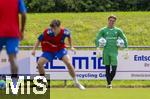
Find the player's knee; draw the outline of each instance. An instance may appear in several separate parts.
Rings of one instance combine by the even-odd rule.
[[[112,75],[115,75],[116,73],[116,71],[112,71]]]
[[[38,69],[39,68],[44,65],[42,61],[38,61],[37,64]]]
[[[37,69],[41,69],[42,67],[42,65],[38,64],[37,65]]]
[[[117,65],[113,65],[115,66],[112,66],[112,71],[115,72],[116,72],[117,68]]]
[[[12,58],[9,58],[10,65],[11,64],[16,64],[16,59],[11,57]]]
[[[9,62],[12,63],[16,62],[13,60],[15,59],[10,58],[9,57]]]
[[[112,75],[115,75],[116,74],[116,70],[112,70]]]
[[[37,68],[42,68],[45,63],[45,60],[41,58],[40,58],[37,63],[38,67],[37,65]]]
[[[43,64],[44,66],[43,62],[39,61],[38,61],[37,65],[37,69],[39,69],[43,68]]]
[[[39,59],[37,63],[40,65],[44,65],[44,59],[40,58]]]

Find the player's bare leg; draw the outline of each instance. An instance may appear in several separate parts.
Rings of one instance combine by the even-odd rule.
[[[116,74],[117,66],[112,66],[112,70],[110,74],[111,74],[111,80],[112,82]]]
[[[11,73],[14,74],[18,74],[18,67],[16,59],[16,55],[14,54],[10,54],[9,56],[8,54],[10,64],[11,66]]]
[[[37,68],[38,68],[39,73],[41,76],[45,76],[45,70],[43,65],[49,61],[45,58],[44,57],[40,57],[37,64],[38,64]]]
[[[70,61],[70,59],[69,55],[65,55],[62,59],[62,60],[66,65],[69,71],[69,73],[73,79],[75,84],[75,87],[76,85],[79,89],[84,90],[86,88],[80,84],[76,76],[75,71]]]
[[[15,54],[12,54],[8,55],[11,68],[11,71],[13,83],[16,88],[18,76],[18,68],[16,56]]]
[[[49,61],[45,58],[44,57],[40,57],[37,64],[38,64],[37,68],[39,72],[40,76],[45,77],[45,70],[43,65]],[[47,87],[48,85],[48,83],[46,82]]]

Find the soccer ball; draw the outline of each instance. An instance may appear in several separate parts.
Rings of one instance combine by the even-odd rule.
[[[100,38],[99,41],[99,47],[104,47],[105,46],[107,41],[106,40],[105,38]]]
[[[2,90],[6,88],[6,82],[4,80],[0,80],[0,90]]]
[[[124,40],[119,37],[117,40],[117,46],[120,47],[124,47]]]

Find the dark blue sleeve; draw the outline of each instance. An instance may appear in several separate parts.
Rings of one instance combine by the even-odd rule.
[[[65,33],[64,33],[66,37],[70,37],[71,35],[71,31],[67,29],[64,30]]]
[[[25,5],[24,0],[19,0],[19,12],[22,13],[26,13],[26,9]]]
[[[38,38],[39,41],[42,41],[44,39],[44,35],[42,33]]]

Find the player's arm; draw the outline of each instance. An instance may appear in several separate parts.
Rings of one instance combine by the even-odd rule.
[[[70,37],[72,36],[68,37],[68,40],[71,51],[75,52],[73,53],[76,54],[76,51],[74,47],[73,46],[72,41],[72,37]]]
[[[34,45],[33,50],[35,51],[38,47],[40,43],[40,42],[41,41],[37,40]]]
[[[99,46],[99,40],[102,36],[103,38],[103,30],[102,29],[97,33],[95,41],[96,49],[97,57],[101,57],[101,52]]]
[[[35,56],[36,50],[40,44],[40,43],[43,39],[44,37],[42,33],[38,38],[33,47],[32,51],[32,55]]]
[[[119,37],[120,37],[124,40],[125,44],[125,49],[123,50],[124,56],[123,54],[124,59],[128,59],[129,58],[128,51],[128,44],[127,37],[126,37],[124,32],[121,30],[119,30]]]
[[[70,37],[72,36],[68,37],[68,40],[70,48],[74,47],[73,46],[72,41],[72,37]]]
[[[21,15],[21,31],[20,29],[21,33],[21,39],[20,37],[21,41],[24,37],[24,33],[26,21],[26,9],[25,4],[23,0],[19,0],[19,11]]]
[[[71,33],[68,29],[67,32],[65,34],[68,39],[68,42],[71,50],[75,52],[73,53],[76,53],[75,49],[73,45]]]
[[[70,36],[72,35],[68,36],[68,42],[71,49],[74,49],[72,40],[72,36]]]
[[[24,12],[21,17],[21,32],[24,37],[24,33],[26,21],[26,14]],[[23,38],[22,37],[22,39],[23,39]]]
[[[97,49],[99,49],[99,40],[102,36],[103,38],[103,30],[100,30],[97,34],[96,36],[95,43]]]
[[[127,37],[126,37],[124,32],[121,30],[119,30],[119,37],[123,39],[125,43],[125,48],[128,48],[128,44]]]

